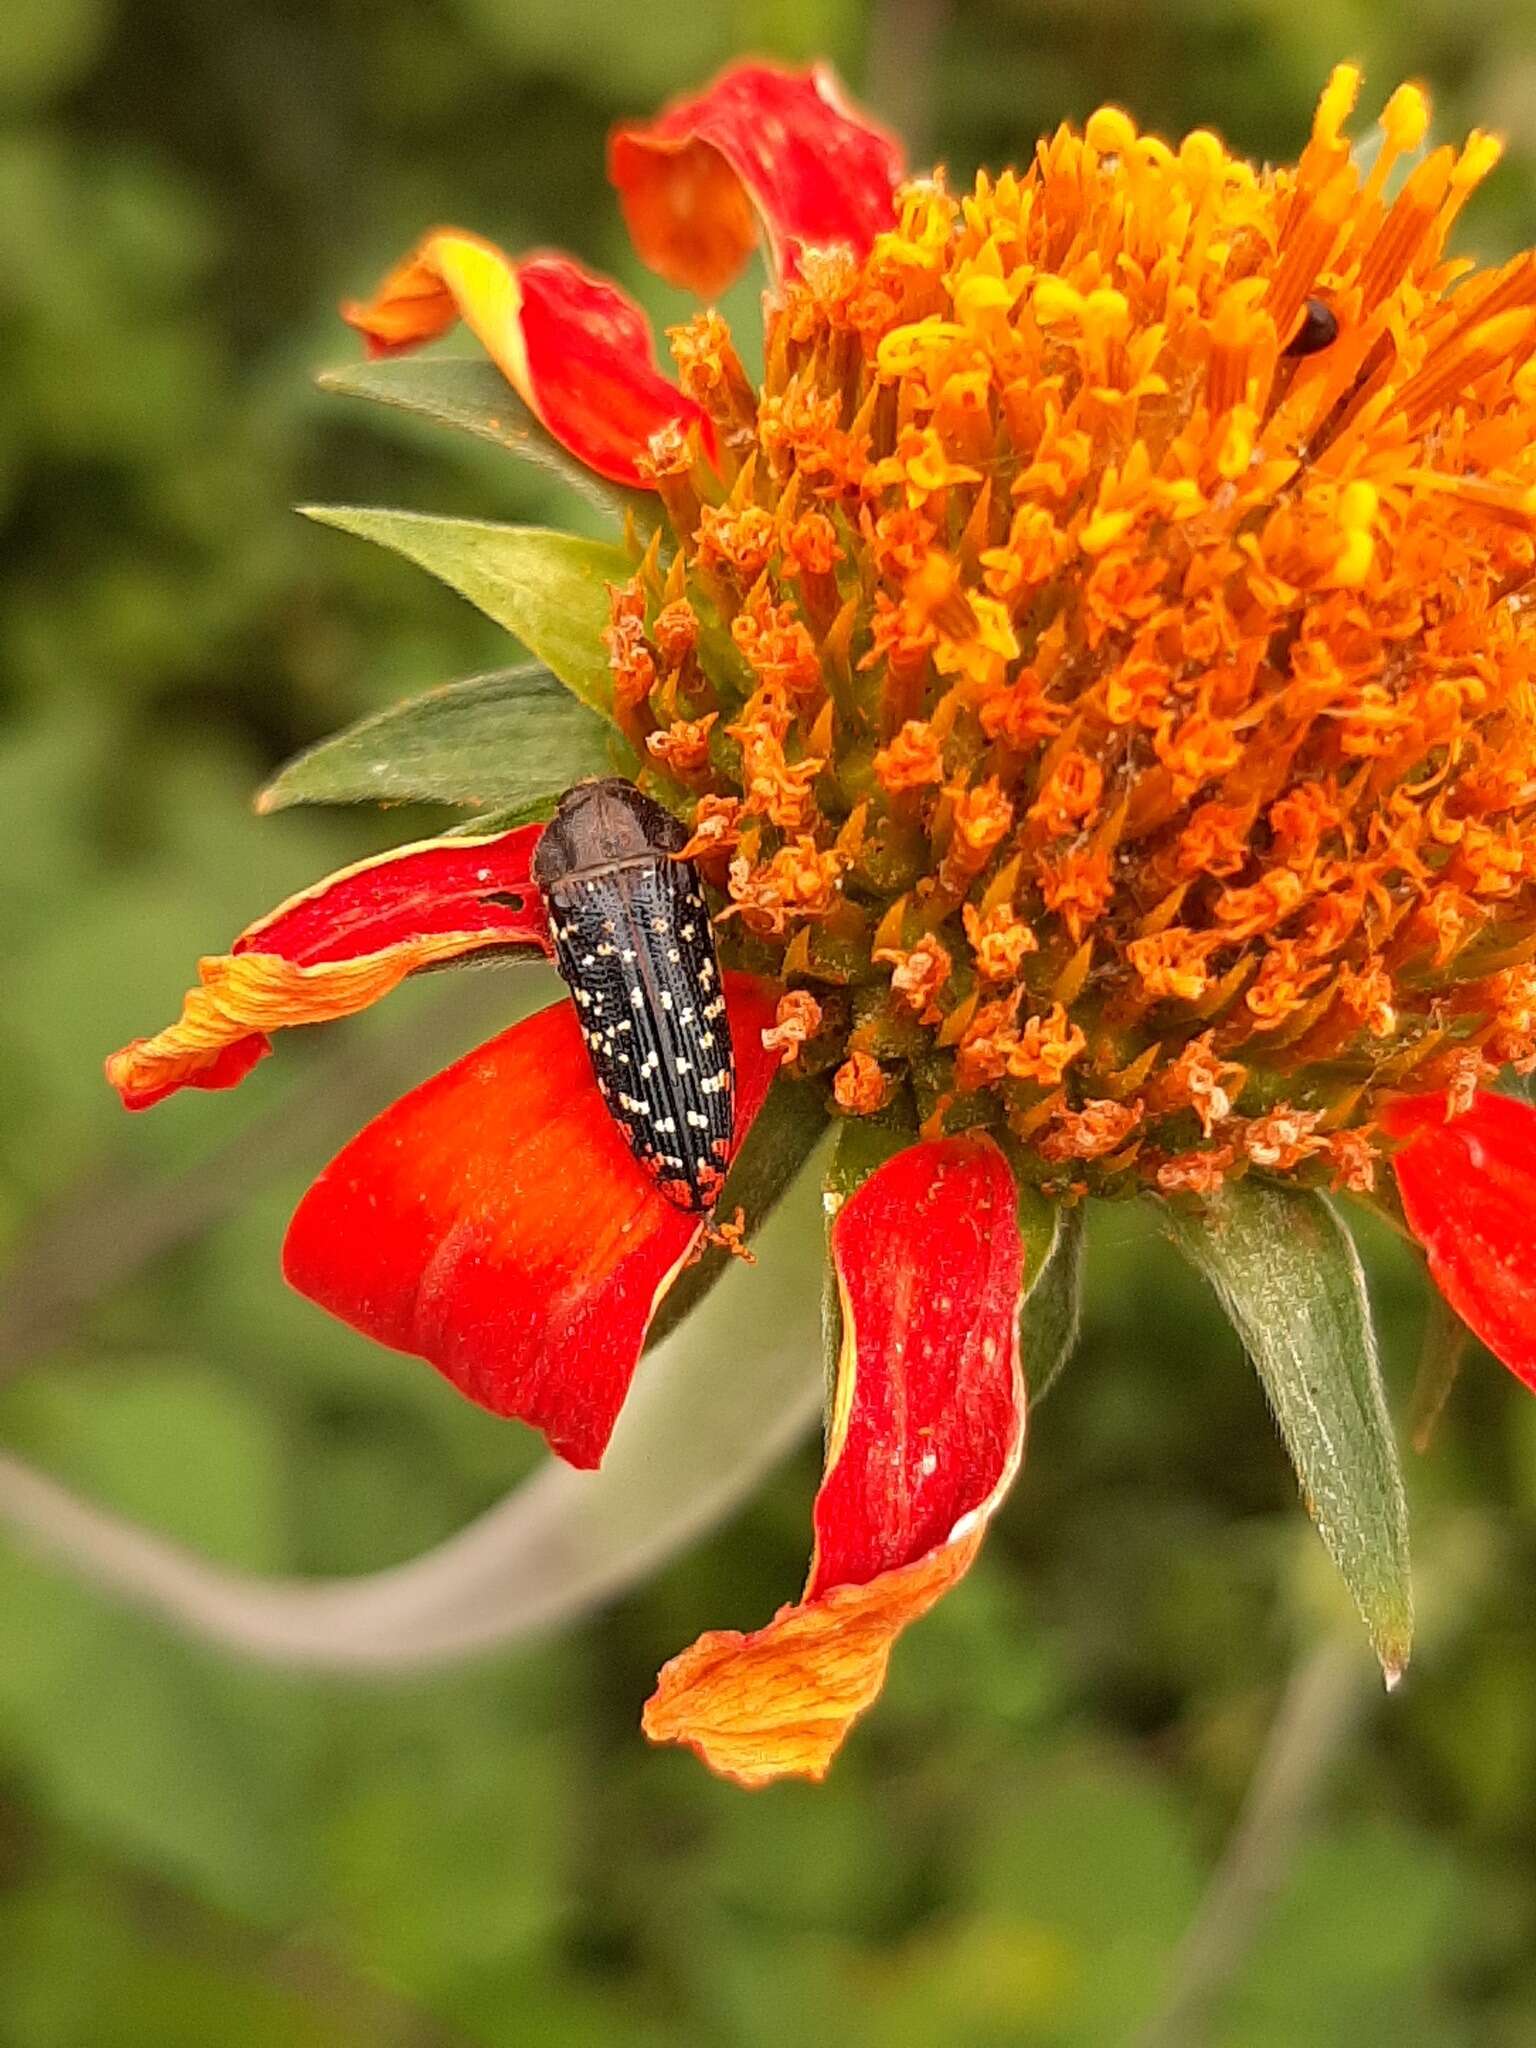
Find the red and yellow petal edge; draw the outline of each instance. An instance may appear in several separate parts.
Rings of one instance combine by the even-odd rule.
[[[736,277],[763,230],[772,270],[778,278],[795,275],[803,248],[845,247],[861,258],[879,233],[894,226],[893,193],[904,167],[899,143],[845,99],[835,75],[824,65],[799,74],[759,63],[730,68],[703,93],[673,102],[655,121],[619,126],[609,139],[608,168],[638,253],[662,277],[704,295],[716,294]]]
[[[1382,1127],[1402,1142],[1393,1163],[1405,1220],[1424,1250],[1433,1279],[1447,1302],[1486,1346],[1526,1384],[1536,1390],[1536,1109],[1521,1101],[1480,1090],[1467,1108],[1453,1114],[1444,1091],[1398,1099],[1382,1111]]]
[[[578,1468],[598,1465],[625,1396],[656,1308],[704,1233],[704,1220],[668,1204],[636,1163],[596,1088],[575,1010],[563,1001],[519,1023],[397,1102],[347,1145],[300,1201],[284,1247],[284,1275],[297,1290],[377,1342],[428,1360],[470,1401],[541,1429],[555,1453]],[[779,1063],[761,1042],[775,1015],[778,990],[749,977],[728,973],[725,990],[736,1065],[736,1147],[757,1115]]]
[[[646,316],[618,287],[559,254],[537,254],[515,264],[498,248],[470,234],[447,228],[432,232],[384,279],[371,299],[343,305],[343,318],[365,336],[371,356],[401,353],[444,334],[462,319],[539,422],[578,459],[605,478],[634,487],[650,487],[637,462],[655,434],[697,424],[707,450],[713,448],[712,428],[700,409],[658,370]]]
[[[914,1145],[881,1166],[846,1202],[832,1226],[830,1248],[842,1306],[842,1345],[824,1475],[814,1510],[815,1550],[805,1594],[757,1632],[710,1631],[664,1668],[643,1720],[649,1738],[686,1744],[716,1773],[749,1787],[789,1775],[821,1780],[853,1722],[879,1695],[894,1641],[967,1571],[1023,1456],[1025,1400],[1018,1336],[1023,1267],[1014,1183],[1003,1156],[990,1139],[971,1137]]]
[[[218,1090],[236,1085],[271,1048],[269,1034],[276,1028],[329,1021],[369,1006],[417,970],[485,949],[549,951],[545,904],[531,877],[532,852],[543,828],[537,824],[482,839],[457,837],[418,843],[351,865],[288,900],[240,935],[229,953],[198,961],[199,986],[188,992],[178,1021],[151,1037],[136,1039],[107,1059],[105,1073],[127,1108],[141,1111],[186,1086]]]

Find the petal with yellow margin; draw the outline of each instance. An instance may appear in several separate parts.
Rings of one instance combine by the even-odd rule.
[[[536,824],[482,839],[455,837],[419,843],[349,866],[289,900],[240,935],[229,953],[198,962],[199,985],[187,993],[178,1021],[151,1037],[138,1039],[108,1057],[105,1073],[128,1109],[145,1109],[183,1087],[221,1089],[236,1085],[271,1048],[269,1035],[275,1028],[329,1021],[369,1006],[419,969],[490,949],[548,955],[549,945],[544,901],[531,876],[531,857],[543,827]]]
[[[343,318],[365,336],[371,356],[397,355],[444,334],[462,319],[536,418],[562,445],[599,475],[629,486],[648,487],[638,462],[655,434],[674,426],[698,425],[707,449],[713,447],[710,427],[697,406],[662,375],[657,366],[645,315],[618,287],[559,254],[538,254],[515,263],[494,245],[461,230],[443,229],[431,233],[383,280],[371,299],[344,304]]]

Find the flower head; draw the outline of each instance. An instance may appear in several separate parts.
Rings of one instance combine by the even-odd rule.
[[[1344,135],[1359,76],[1335,72],[1297,165],[1260,172],[1201,130],[1172,148],[1111,107],[1039,144],[1029,165],[953,194],[939,177],[900,184],[897,150],[829,80],[748,65],[613,142],[609,164],[641,252],[672,279],[715,291],[762,236],[771,264],[760,387],[714,311],[673,333],[674,384],[623,294],[560,256],[514,262],[475,237],[439,230],[346,317],[387,354],[466,322],[544,431],[647,512],[583,647],[549,659],[609,719],[622,760],[691,829],[685,851],[713,890],[738,1075],[737,1172],[752,1223],[805,1155],[770,1138],[786,1088],[844,1129],[828,1201],[837,1368],[807,1593],[754,1636],[710,1634],[667,1669],[646,1724],[745,1782],[822,1769],[879,1684],[894,1637],[964,1571],[1022,1453],[1029,1300],[1077,1270],[1056,1248],[1085,1196],[1152,1192],[1243,1327],[1287,1431],[1286,1359],[1266,1350],[1277,1215],[1333,1269],[1305,1326],[1337,1352],[1307,1398],[1337,1401],[1338,1429],[1291,1436],[1309,1500],[1393,1672],[1408,1654],[1401,1502],[1360,1293],[1317,1185],[1379,1201],[1421,1242],[1447,1299],[1519,1374],[1536,1384],[1536,1113],[1483,1085],[1536,1059],[1536,641],[1536,256],[1481,274],[1445,254],[1456,216],[1499,152],[1485,135],[1421,158],[1428,103],[1412,86],[1391,97],[1369,171]],[[571,1010],[557,1005],[428,1083],[355,1140],[303,1201],[288,1241],[289,1278],[380,1341],[426,1356],[485,1406],[534,1422],[576,1463],[599,1458],[652,1319],[698,1288],[702,1222],[662,1205],[629,1160],[591,1083]],[[110,1072],[129,1104],[241,1078],[275,1026],[357,1008],[414,968],[479,950],[548,949],[526,827],[420,847],[332,878],[207,963],[178,1025],[115,1056]],[[1363,1559],[1332,1457],[1371,1459],[1384,1551]],[[540,624],[528,578],[496,591],[496,616]],[[490,555],[443,572],[482,602]]]
[[[1042,144],[1027,176],[982,177],[968,195],[915,182],[866,251],[818,252],[770,305],[765,383],[753,421],[705,392],[721,437],[719,503],[678,521],[672,566],[642,566],[628,599],[646,622],[670,603],[729,618],[742,663],[710,678],[730,744],[713,759],[711,790],[736,801],[734,855],[714,871],[766,972],[844,1004],[850,1034],[890,1026],[885,1071],[933,1129],[983,1123],[1026,1139],[1113,1102],[1139,1134],[1133,1149],[1029,1144],[1029,1170],[1048,1191],[1147,1183],[1192,1153],[1317,1180],[1335,1169],[1325,1136],[1372,1127],[1383,1098],[1536,1055],[1506,995],[1509,956],[1533,940],[1534,642],[1523,620],[1536,552],[1536,268],[1529,257],[1473,280],[1445,258],[1447,230],[1498,151],[1484,136],[1426,158],[1388,201],[1392,161],[1422,136],[1427,109],[1413,88],[1393,98],[1372,170],[1357,171],[1340,128],[1358,80],[1336,73],[1297,167],[1261,174],[1200,132],[1173,150],[1110,109]],[[1216,1119],[1176,1083],[1197,1042],[1244,1075]],[[807,516],[821,541],[814,604],[804,559]],[[712,315],[708,350],[733,361]]]

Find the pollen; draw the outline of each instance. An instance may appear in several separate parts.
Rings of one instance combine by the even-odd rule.
[[[1037,939],[1008,901],[1002,901],[984,910],[969,901],[962,906],[963,929],[972,954],[976,972],[984,982],[1013,985],[1018,982],[1026,955],[1038,950]]]
[[[1255,169],[1203,129],[1170,147],[1112,107],[1042,139],[1027,166],[952,194],[938,177],[911,184],[866,259],[816,250],[770,300],[762,388],[753,390],[718,314],[673,335],[682,382],[710,418],[712,439],[656,446],[651,464],[673,531],[614,597],[608,642],[617,720],[657,791],[693,824],[688,850],[715,891],[725,957],[787,988],[771,1041],[845,1115],[909,1116],[913,1129],[997,1127],[1048,1191],[1202,1196],[1248,1172],[1365,1190],[1376,1174],[1378,1109],[1393,1089],[1444,1087],[1458,1100],[1505,1065],[1536,1066],[1536,254],[1481,271],[1449,253],[1457,215],[1499,154],[1485,135],[1423,153],[1431,109],[1418,86],[1390,95],[1373,152],[1351,145],[1359,73],[1339,68],[1295,164]]]
[[[1087,1042],[1082,1027],[1069,1018],[1063,1006],[1057,1003],[1048,1013],[1029,1015],[1008,1057],[1006,1070],[1013,1078],[1035,1082],[1046,1088],[1053,1088],[1059,1084],[1067,1068],[1085,1051]]]
[[[834,850],[820,850],[811,834],[803,834],[763,862],[755,862],[745,853],[731,863],[729,880],[730,906],[750,931],[782,939],[792,926],[827,917],[837,900],[843,858]]]
[[[1112,1099],[1086,1100],[1081,1110],[1059,1109],[1053,1126],[1040,1141],[1039,1152],[1047,1161],[1096,1160],[1125,1146],[1145,1115],[1144,1105],[1139,1102],[1122,1103]]]

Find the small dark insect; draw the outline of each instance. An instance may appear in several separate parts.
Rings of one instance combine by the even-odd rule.
[[[611,778],[581,782],[564,794],[534,853],[532,871],[548,902],[558,970],[572,991],[597,1086],[635,1157],[669,1202],[693,1214],[713,1209],[723,1185],[734,1123],[734,1065],[714,933],[699,876],[690,862],[676,858],[689,834],[669,812],[625,780]]]
[[[1300,358],[1318,353],[1330,346],[1337,338],[1340,330],[1336,314],[1320,299],[1310,296],[1305,303],[1297,329],[1283,351],[1287,357]]]

